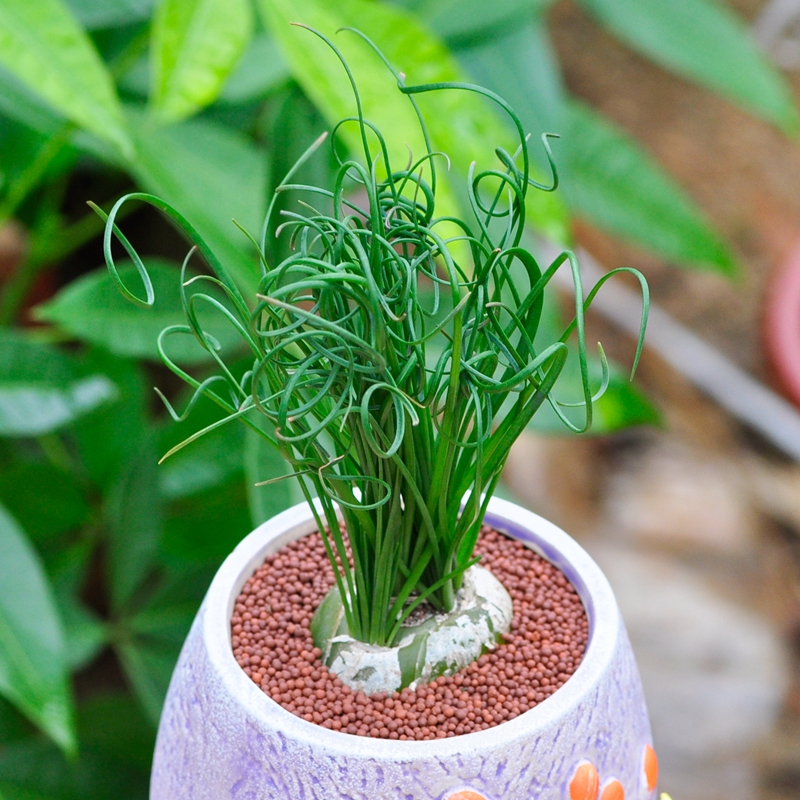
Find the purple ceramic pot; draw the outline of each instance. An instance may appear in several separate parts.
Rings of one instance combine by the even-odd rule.
[[[564,686],[535,708],[492,729],[446,739],[418,742],[370,739],[332,731],[295,717],[265,695],[243,672],[232,655],[229,622],[237,595],[266,556],[316,528],[310,509],[301,503],[261,525],[241,542],[217,573],[187,638],[170,684],[159,728],[151,781],[151,800],[227,800],[444,800],[465,791],[462,797],[511,800],[596,800],[645,800],[654,796],[656,767],[643,691],[628,639],[610,585],[596,564],[574,540],[548,521],[509,502],[493,498],[485,521],[529,546],[562,570],[578,591],[589,617],[590,637],[584,660]]]

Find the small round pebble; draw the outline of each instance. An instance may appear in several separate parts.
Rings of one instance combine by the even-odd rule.
[[[320,533],[311,534],[288,545],[268,558],[241,590],[231,620],[233,654],[244,671],[265,693],[293,714],[338,732],[384,739],[425,740],[455,736],[494,727],[535,707],[562,686],[580,664],[588,639],[588,619],[575,589],[558,569],[519,542],[484,525],[476,549],[482,564],[502,582],[515,602],[512,628],[502,644],[454,676],[442,677],[417,689],[372,696],[350,690],[322,664],[308,627],[315,610],[335,581]]]

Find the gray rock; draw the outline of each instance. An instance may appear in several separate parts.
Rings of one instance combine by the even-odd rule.
[[[675,800],[752,800],[757,794],[754,749],[774,725],[788,682],[788,662],[780,640],[766,620],[719,597],[693,574],[680,565],[617,546],[589,544],[588,548],[608,577],[616,594],[629,633],[642,677],[661,769],[660,789],[669,792]]]

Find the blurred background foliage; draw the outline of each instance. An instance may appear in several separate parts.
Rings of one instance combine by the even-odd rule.
[[[125,231],[148,260],[158,299],[154,309],[138,309],[118,295],[101,263],[102,222],[84,203],[92,199],[107,209],[122,193],[136,189],[158,194],[183,212],[248,292],[258,275],[253,250],[231,219],[257,232],[272,188],[318,133],[352,111],[352,97],[332,56],[316,38],[287,23],[300,20],[331,35],[342,26],[358,26],[412,82],[474,80],[500,93],[516,108],[535,143],[543,131],[562,134],[553,147],[563,183],[555,195],[536,194],[529,210],[530,224],[545,239],[569,244],[572,222],[579,218],[682,266],[736,275],[736,257],[693,201],[631,137],[566,90],[548,31],[548,0],[335,0],[0,0],[0,656],[0,796],[9,800],[145,798],[156,725],[174,662],[208,583],[223,558],[253,526],[299,499],[287,483],[256,490],[253,482],[281,474],[284,465],[236,426],[224,426],[157,468],[159,454],[216,418],[214,408],[200,404],[185,423],[169,424],[151,388],[156,382],[174,402],[181,402],[176,384],[158,364],[155,339],[162,327],[181,321],[177,261],[185,256],[186,244],[153,209],[126,205]],[[709,0],[576,0],[596,21],[632,49],[794,136],[799,113],[784,82],[757,51],[741,21],[722,4]],[[439,196],[442,208],[459,209],[466,169],[512,136],[496,110],[478,98],[446,93],[422,99],[434,145],[453,159]],[[372,51],[350,33],[335,36],[358,78],[367,116],[381,125],[397,158],[422,146],[410,107]],[[616,373],[598,410],[596,434],[659,419],[648,400]],[[322,157],[305,167],[304,181],[326,181],[331,162]],[[204,352],[187,344],[175,359],[202,372]],[[559,301],[550,299],[547,324],[559,326]],[[575,377],[565,374],[561,391],[568,399]],[[223,327],[218,333],[223,348],[236,347]],[[545,413],[535,420],[539,429],[555,429]]]

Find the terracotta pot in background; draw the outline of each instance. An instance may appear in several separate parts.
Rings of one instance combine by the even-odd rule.
[[[787,259],[773,272],[764,300],[764,316],[763,329],[764,343],[768,358],[782,390],[795,405],[800,407],[800,241],[794,246]]]

